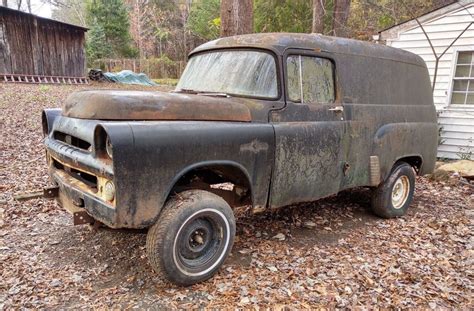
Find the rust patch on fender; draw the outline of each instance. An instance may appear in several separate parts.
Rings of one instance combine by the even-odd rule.
[[[257,139],[256,139],[251,142],[247,144],[244,144],[240,146],[240,152],[251,152],[256,154],[262,151],[264,151],[268,150],[269,146],[266,142],[262,142]]]

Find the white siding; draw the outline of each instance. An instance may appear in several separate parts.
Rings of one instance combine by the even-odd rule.
[[[441,137],[443,142],[438,149],[438,157],[459,158],[462,153],[472,153],[474,158],[474,105],[450,106],[449,102],[454,68],[457,51],[468,50],[474,51],[474,25],[471,25],[463,34],[446,52],[438,63],[438,70],[436,83],[433,95],[434,102],[439,113],[439,123],[442,128]],[[474,22],[474,3],[469,3],[463,8],[453,5],[453,9],[441,16],[423,21],[423,27],[430,39],[438,55],[444,52],[448,47],[470,23]],[[426,62],[432,82],[435,69],[435,57],[427,39],[419,25],[408,29],[400,28],[397,38],[387,39],[387,45],[403,49],[414,53],[422,57]]]
[[[441,54],[462,31],[473,21],[474,9],[474,3],[465,8],[459,8],[445,15],[430,21],[422,23],[424,28],[431,40],[437,54]],[[434,102],[439,110],[448,105],[449,94],[451,82],[452,69],[455,51],[461,49],[470,49],[474,50],[474,25],[471,26],[448,50],[440,60],[438,66],[437,82],[434,94]],[[415,27],[399,34],[399,38],[387,40],[387,45],[403,49],[414,53],[422,57],[426,61],[432,80],[434,75],[435,63],[435,57],[429,43],[420,27]]]

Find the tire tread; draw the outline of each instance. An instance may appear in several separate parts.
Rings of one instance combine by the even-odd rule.
[[[185,204],[188,202],[197,201],[204,199],[216,200],[221,205],[228,206],[227,202],[219,196],[210,192],[203,190],[188,190],[174,195],[165,205],[156,223],[149,228],[146,240],[146,251],[148,259],[151,265],[160,277],[170,280],[180,285],[188,285],[195,284],[192,282],[180,282],[175,280],[174,276],[168,275],[165,268],[164,257],[163,255],[164,251],[165,236],[166,237],[168,228],[175,222],[182,210],[189,208],[189,204]]]
[[[410,169],[412,173],[408,176],[414,188],[415,174],[411,165],[405,162],[397,162],[393,167],[391,171],[390,176],[373,191],[371,205],[372,210],[377,216],[388,219],[400,216],[402,216],[395,213],[392,209],[387,206],[392,204],[388,196],[391,195],[391,190],[393,183],[398,176],[396,174],[405,167]],[[412,199],[413,195],[413,191],[409,194],[409,198],[407,200],[407,204],[409,205]],[[406,212],[407,206],[400,210],[403,214]]]

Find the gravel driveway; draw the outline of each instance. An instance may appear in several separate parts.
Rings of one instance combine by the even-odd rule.
[[[473,308],[474,272],[474,188],[452,178],[446,182],[432,182],[425,178],[418,178],[414,203],[405,218],[383,220],[372,216],[369,210],[370,197],[367,189],[355,189],[314,203],[295,206],[276,213],[250,217],[245,209],[237,211],[237,238],[231,256],[217,275],[207,282],[186,288],[175,287],[156,276],[147,262],[145,252],[145,231],[99,229],[95,230],[87,226],[72,226],[72,217],[50,200],[36,199],[20,202],[13,199],[14,194],[39,190],[48,184],[42,139],[40,113],[45,107],[59,107],[69,93],[78,89],[99,86],[49,86],[0,84],[1,133],[0,166],[0,309],[37,308],[57,309],[70,308],[228,307],[232,306],[317,307],[356,307],[447,308],[466,309]],[[110,88],[144,88],[110,85],[100,86]]]

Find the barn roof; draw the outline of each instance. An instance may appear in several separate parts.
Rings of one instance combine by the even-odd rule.
[[[85,32],[89,29],[88,28],[81,26],[76,25],[67,23],[49,18],[41,17],[37,15],[21,11],[6,7],[2,6],[0,6],[0,13],[7,12],[5,13],[17,14],[34,17],[34,18],[48,22],[54,23],[61,24],[67,27],[74,28],[78,30],[81,30]]]

